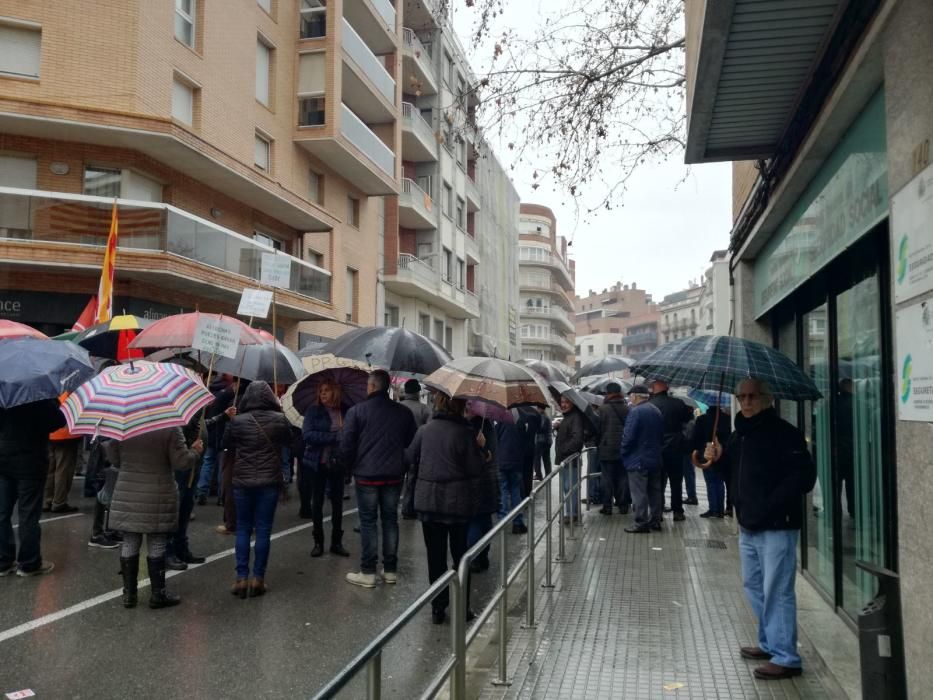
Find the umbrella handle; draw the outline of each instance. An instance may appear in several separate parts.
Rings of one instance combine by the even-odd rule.
[[[697,450],[693,450],[691,454],[691,461],[694,466],[702,470],[706,470],[715,464],[714,460],[704,460]],[[710,444],[717,446],[720,444],[714,434],[714,437]]]

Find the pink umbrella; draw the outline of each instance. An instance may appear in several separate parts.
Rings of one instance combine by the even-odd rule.
[[[255,330],[236,318],[224,315],[193,312],[169,316],[156,321],[138,333],[137,337],[130,343],[129,348],[187,348],[193,345],[198,322],[201,318],[208,318],[221,321],[237,326],[240,331],[240,345],[259,344],[263,342],[262,338]]]
[[[0,340],[29,337],[40,339],[48,339],[48,336],[33,328],[27,325],[8,320],[0,320]]]

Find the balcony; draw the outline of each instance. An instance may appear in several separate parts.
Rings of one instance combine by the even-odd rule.
[[[436,162],[438,158],[437,149],[438,145],[433,128],[423,117],[419,109],[410,103],[402,102],[402,156],[403,160],[415,162]]]
[[[466,258],[474,263],[480,263],[481,261],[479,250],[479,245],[474,235],[467,231],[464,237],[464,251]]]
[[[539,248],[534,248],[535,254],[531,253],[527,245],[519,250],[519,259],[520,263],[524,263],[545,266],[559,273],[560,277],[557,281],[562,283],[564,288],[573,289],[573,280],[567,267],[563,260],[558,256]]]
[[[521,338],[523,347],[527,345],[545,345],[560,348],[566,355],[574,354],[574,346],[557,333],[552,333],[546,336],[529,336],[522,334]]]
[[[155,293],[164,287],[199,298],[208,298],[235,305],[244,287],[259,286],[262,254],[276,251],[247,237],[167,204],[118,200],[119,231],[118,280],[134,280]],[[0,258],[8,264],[54,273],[64,269],[87,270],[89,275],[99,275],[109,231],[113,199],[0,187]],[[278,294],[278,302],[287,315],[306,320],[334,318],[330,308],[331,276],[329,272],[291,256],[291,278],[289,287]]]
[[[412,93],[422,97],[437,94],[438,85],[430,54],[424,46],[414,31],[408,28],[403,28],[403,63],[402,74],[404,79],[402,84],[403,92]]]
[[[396,102],[396,86],[395,81],[386,69],[381,59],[376,56],[345,18],[342,23],[343,31],[342,44],[345,60],[343,65],[342,80],[343,99],[357,114],[370,123],[386,122],[394,119],[394,106]],[[380,99],[386,102],[380,105]]]
[[[631,347],[645,345],[652,345],[656,346],[658,341],[658,335],[656,331],[643,331],[624,336],[622,339],[622,343],[626,348]]]
[[[449,11],[449,0],[405,0],[404,21],[412,26],[423,27],[427,30],[442,28],[446,22],[446,15]]]
[[[465,188],[466,193],[467,209],[470,212],[474,212],[480,210],[480,195],[474,179],[468,174],[465,178],[466,187]]]
[[[565,311],[556,307],[544,307],[528,306],[524,304],[520,306],[520,315],[535,319],[549,319],[555,321],[565,328],[569,332],[574,332],[575,328],[574,324],[568,317]]]
[[[407,297],[418,299],[441,309],[447,314],[455,318],[476,318],[479,314],[479,303],[475,294],[441,279],[437,271],[427,262],[409,254],[400,254],[397,261],[397,269],[394,275],[386,275],[385,284],[388,291]]]
[[[343,6],[345,18],[354,28],[363,41],[377,54],[393,53],[396,48],[396,13],[395,9],[389,0],[354,0],[350,2],[344,2]]]
[[[425,191],[420,188],[416,182],[408,178],[404,178],[399,196],[399,225],[404,228],[420,230],[437,228],[436,210],[432,199]]]

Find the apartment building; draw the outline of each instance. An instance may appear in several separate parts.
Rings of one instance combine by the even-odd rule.
[[[703,287],[699,302],[700,312],[700,329],[702,335],[730,335],[732,330],[732,315],[729,259],[728,250],[716,250],[710,258],[710,266],[704,274]]]
[[[572,316],[574,308],[575,263],[567,258],[567,240],[557,234],[555,216],[549,208],[538,204],[522,203],[520,207],[519,236],[520,303],[519,310],[521,329],[521,356],[525,359],[548,360],[569,371],[573,364],[575,330]]]
[[[600,292],[590,290],[585,297],[575,297],[575,328],[576,334],[575,367],[609,355],[617,355],[639,359],[658,346],[658,306],[653,303],[651,295],[635,283],[625,284],[619,282]]]
[[[704,287],[692,280],[686,289],[665,296],[659,304],[659,309],[661,316],[660,330],[662,342],[665,343],[682,338],[705,334],[705,323],[703,323],[703,311],[701,303]]]
[[[230,0],[226,2],[106,0],[81,5],[0,0],[0,314],[55,333],[71,325],[97,286],[113,201],[119,204],[121,248],[116,262],[116,308],[152,317],[194,309],[234,314],[242,288],[258,286],[262,253],[273,252],[290,257],[291,285],[277,294],[277,317],[283,339],[295,346],[299,330],[332,338],[352,326],[378,322],[381,240],[394,215],[382,196],[397,194],[400,169],[401,20],[389,0]]]

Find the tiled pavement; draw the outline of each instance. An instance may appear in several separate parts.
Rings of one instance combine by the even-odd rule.
[[[539,597],[536,629],[525,629],[515,622],[508,646],[508,676],[511,686],[493,686],[490,679],[471,677],[472,690],[484,700],[515,698],[639,698],[847,698],[801,632],[800,644],[806,673],[791,681],[758,681],[751,676],[755,663],[743,660],[737,654],[738,647],[756,640],[756,627],[741,587],[735,527],[731,519],[707,521],[696,516],[703,509],[687,506],[688,520],[673,525],[668,516],[663,534],[633,535],[622,532],[631,519],[627,516],[604,517],[594,509],[586,515],[584,536],[573,545],[574,561],[556,567],[556,589]]]

